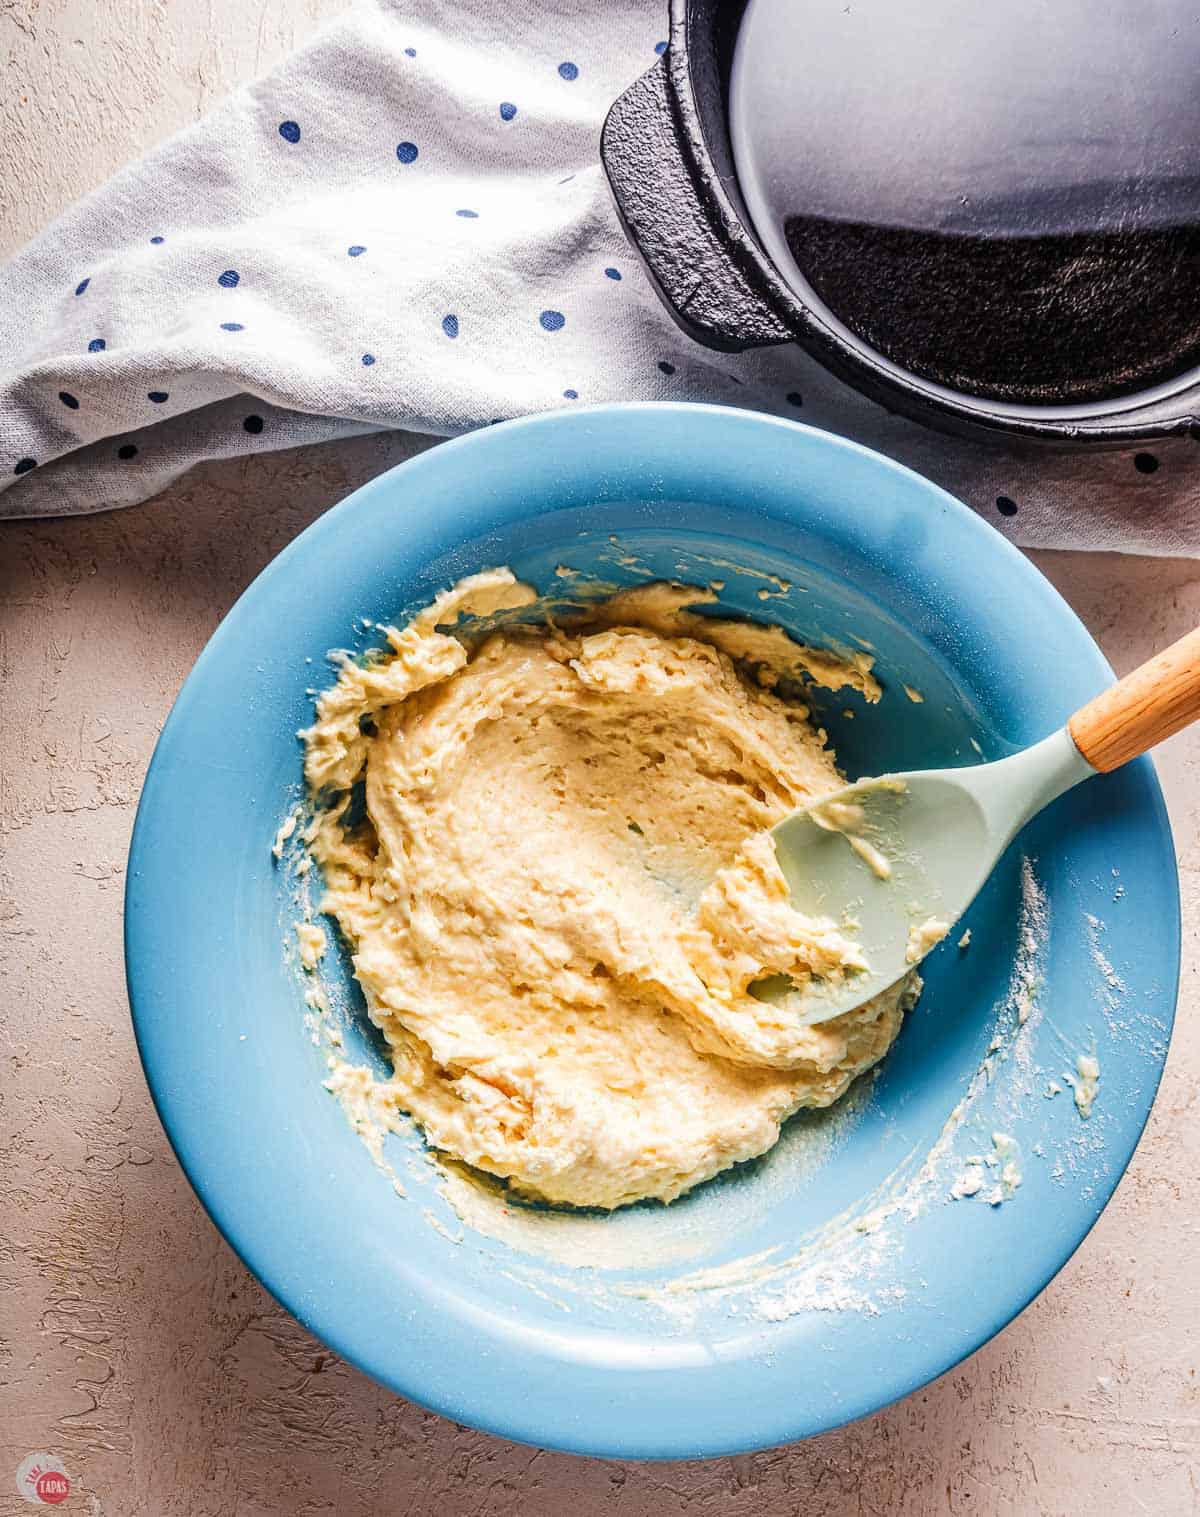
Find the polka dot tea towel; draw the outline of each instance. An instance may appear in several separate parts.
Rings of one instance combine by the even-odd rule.
[[[842,386],[793,348],[724,356],[694,345],[671,322],[621,233],[598,161],[599,130],[608,105],[665,45],[665,0],[414,0],[376,0],[353,11],[280,67],[72,208],[0,272],[0,515],[23,517],[95,511],[145,500],[200,460],[395,428],[447,435],[521,413],[598,401],[689,398],[749,406],[807,420],[870,443],[930,474],[1023,544],[1200,553],[1200,444],[1185,440],[1148,452],[1072,456],[956,442],[891,415]]]

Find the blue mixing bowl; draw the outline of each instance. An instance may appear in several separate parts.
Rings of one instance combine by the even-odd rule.
[[[561,564],[625,584],[650,575],[724,584],[722,606],[817,642],[869,643],[887,692],[878,706],[818,691],[820,717],[850,774],[996,758],[1047,734],[1112,677],[1086,630],[1042,576],[992,529],[929,482],[864,448],[786,421],[701,405],[635,405],[573,410],[509,423],[442,445],[373,481],[308,528],[247,589],[200,657],[165,726],[145,783],[129,863],[125,946],[134,1022],[149,1085],[178,1158],[218,1227],[267,1288],[332,1348],[395,1390],[454,1419],[534,1444],[618,1457],[712,1456],[798,1439],[871,1412],[945,1371],[1010,1321],[1061,1267],[1095,1221],[1129,1160],[1150,1108],[1166,1052],[1177,986],[1180,925],[1173,849],[1159,789],[1146,761],[1078,788],[1026,829],[969,913],[969,948],[948,940],[927,962],[925,993],[884,1065],[833,1112],[796,1117],[776,1149],[665,1208],[645,1204],[612,1216],[538,1213],[445,1177],[410,1131],[389,1136],[376,1163],[323,1083],[330,1049],[320,1026],[305,1025],[304,983],[286,943],[304,881],[270,854],[277,826],[301,792],[298,729],[311,721],[313,688],[330,682],[326,651],[373,645],[373,623],[401,620],[462,574],[500,563],[545,589]],[[345,1057],[379,1073],[386,1069],[342,955],[331,952],[325,979]],[[1099,1059],[1101,1090],[1090,1118],[1076,1110],[1069,1083],[1081,1053]],[[1000,1156],[1012,1141],[1023,1183],[1000,1203]]]

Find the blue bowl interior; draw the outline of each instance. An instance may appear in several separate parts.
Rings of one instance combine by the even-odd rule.
[[[1043,737],[1109,678],[1096,647],[1050,585],[994,532],[928,483],[864,450],[793,424],[713,408],[648,406],[575,411],[499,427],[432,451],[375,481],[314,525],[264,572],[222,624],[179,697],[147,778],[131,856],[126,936],[131,997],[147,1076],[177,1153],[218,1225],[268,1287],[332,1346],[393,1387],[457,1419],[538,1444],[631,1457],[710,1455],[802,1437],[872,1410],[942,1372],[1009,1320],[1061,1266],[1094,1221],[1128,1160],[1152,1102],[1168,1039],[1179,961],[1174,851],[1150,766],[1088,782],[1027,827],[969,912],[970,951],[947,942],[925,964],[926,992],[876,1079],[861,1083],[848,1108],[796,1117],[776,1149],[665,1208],[646,1205],[612,1216],[541,1216],[493,1201],[486,1232],[460,1222],[415,1134],[388,1139],[387,1158],[407,1191],[399,1197],[322,1085],[326,1057],[303,1027],[302,986],[287,944],[298,882],[269,855],[275,828],[299,791],[298,729],[312,720],[311,690],[329,683],[328,649],[372,647],[375,623],[401,621],[460,575],[502,562],[549,594],[561,591],[560,564],[607,582],[722,580],[720,611],[776,622],[804,641],[872,646],[886,696],[874,707],[850,692],[814,692],[814,704],[848,774],[979,761]],[[1020,1143],[1024,1184],[1004,1206],[948,1199],[965,1156],[987,1152],[998,1128]],[[1013,990],[1025,857],[1044,892],[1050,927],[1034,964],[1036,1015],[1020,1034]],[[343,952],[330,954],[326,974],[350,1059],[386,1069]],[[1102,1092],[1089,1122],[1045,1087],[1093,1050],[1101,1063]],[[666,1283],[765,1253],[771,1258],[724,1290],[663,1290]],[[912,1191],[913,1178],[966,1093],[975,1093],[929,1183]],[[907,1183],[914,1199],[865,1236],[853,1226]],[[764,1270],[804,1245],[809,1253],[791,1273]],[[997,1034],[1003,1045],[989,1083],[978,1075]],[[844,1282],[849,1303],[827,1309]]]

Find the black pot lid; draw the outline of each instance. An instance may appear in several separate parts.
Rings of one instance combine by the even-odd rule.
[[[845,337],[945,392],[984,398],[1020,413],[1050,407],[1080,417],[1128,396],[1140,403],[1195,382],[1200,364],[1200,10],[1165,0],[750,0],[737,41],[730,96],[730,132],[740,189],[764,250],[792,289]]]

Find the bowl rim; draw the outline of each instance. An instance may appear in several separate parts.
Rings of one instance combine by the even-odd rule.
[[[632,402],[573,407],[505,422],[446,441],[373,477],[317,518],[274,557],[237,598],[204,647],[174,701],[147,768],[132,834],[127,867],[124,933],[127,990],[138,1051],[157,1114],[181,1168],[214,1225],[270,1295],[335,1352],[389,1388],[421,1406],[499,1436],[540,1447],[598,1457],[648,1460],[714,1457],[780,1445],[829,1431],[881,1410],[934,1380],[974,1353],[1018,1315],[1064,1267],[1095,1224],[1131,1160],[1161,1081],[1179,988],[1181,924],[1175,858],[1165,805],[1150,761],[1139,760],[1148,808],[1147,821],[1169,861],[1171,966],[1159,976],[1169,992],[1168,1037],[1125,1156],[1112,1155],[1095,1189],[1100,1198],[1084,1228],[1049,1270],[1023,1282],[1017,1306],[1003,1305],[986,1329],[931,1356],[919,1373],[900,1376],[879,1393],[848,1397],[828,1415],[792,1427],[776,1418],[763,1429],[748,1406],[739,1436],[708,1443],[701,1431],[689,1441],[658,1442],[646,1431],[621,1426],[621,1410],[614,1406],[605,1426],[579,1427],[566,1408],[551,1427],[535,1423],[517,1398],[502,1406],[486,1398],[466,1405],[429,1392],[416,1375],[383,1354],[334,1308],[307,1300],[280,1283],[266,1244],[228,1216],[229,1192],[224,1176],[206,1169],[203,1141],[176,1120],[170,1093],[155,1080],[158,1028],[145,981],[154,978],[139,960],[140,941],[152,903],[142,901],[138,884],[142,860],[154,847],[167,747],[198,696],[207,671],[240,630],[238,622],[267,586],[399,477],[416,487],[426,471],[489,449],[499,437],[614,426],[635,415],[651,415],[660,431],[675,417],[697,417],[747,432],[749,442],[768,433],[794,435],[807,445],[866,462],[881,475],[916,485],[986,552],[996,556],[1079,638],[1078,651],[1099,680],[1112,680],[1112,669],[1067,601],[1021,552],[966,505],[913,470],[865,446],[799,422],[730,407],[682,402]],[[506,508],[493,515],[496,523],[519,519],[520,513]],[[565,1376],[566,1363],[553,1361]]]

